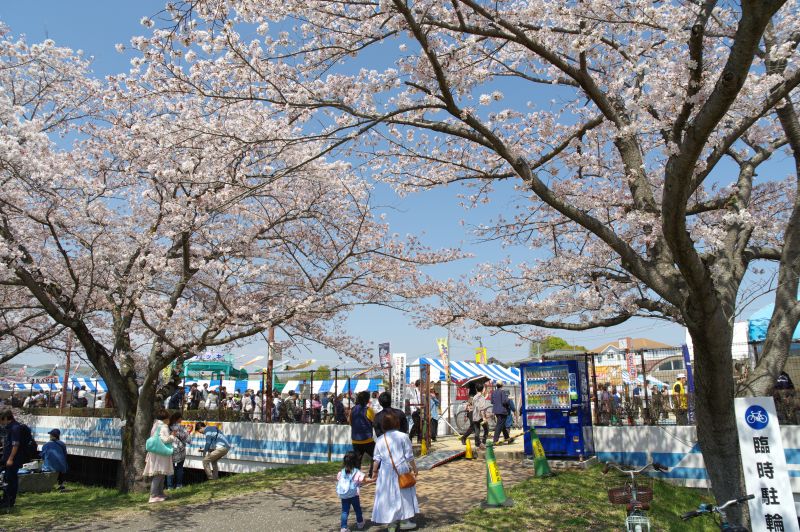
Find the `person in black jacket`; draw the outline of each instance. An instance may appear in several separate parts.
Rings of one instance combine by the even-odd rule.
[[[373,420],[373,426],[376,438],[379,437],[383,434],[382,423],[383,419],[387,413],[392,412],[400,419],[400,431],[408,434],[409,432],[408,420],[403,411],[395,408],[391,407],[391,395],[387,392],[383,392],[378,396],[378,401],[382,408],[382,410],[376,414]]]
[[[494,390],[491,395],[492,412],[496,418],[496,424],[493,439],[494,443],[498,443],[501,431],[504,437],[504,441],[509,440],[509,430],[505,423],[510,412],[509,393],[503,389],[501,382],[497,382]]]

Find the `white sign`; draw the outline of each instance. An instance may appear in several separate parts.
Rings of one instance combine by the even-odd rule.
[[[221,353],[202,353],[191,358],[187,360],[187,362],[208,361],[225,361],[226,359],[225,355]]]
[[[779,425],[772,397],[748,397],[734,399],[735,411],[744,476],[747,493],[756,495],[749,503],[752,531],[771,531],[800,532]]]
[[[54,384],[58,383],[58,376],[54,375],[53,376],[35,377],[29,377],[26,381],[30,384]]]
[[[392,380],[391,384],[392,406],[403,411],[404,405],[406,383],[406,354],[402,353],[396,353],[392,355],[393,361],[391,370]]]

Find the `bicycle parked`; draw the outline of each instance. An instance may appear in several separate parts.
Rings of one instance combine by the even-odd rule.
[[[695,510],[682,515],[681,519],[685,521],[703,515],[712,515],[720,530],[731,532],[749,532],[746,527],[739,525],[733,525],[729,523],[726,514],[725,509],[731,506],[743,504],[747,501],[753,499],[753,494],[730,500],[719,506],[708,504],[702,504]],[[713,515],[718,514],[719,520]]]
[[[606,462],[603,471],[604,476],[612,467],[624,475],[626,479],[624,486],[607,489],[610,504],[625,504],[626,510],[625,531],[630,532],[651,532],[651,524],[647,512],[653,499],[653,477],[640,478],[638,481],[636,476],[640,476],[649,469],[665,473],[668,469],[659,463],[650,463],[638,469],[626,470],[611,462]]]

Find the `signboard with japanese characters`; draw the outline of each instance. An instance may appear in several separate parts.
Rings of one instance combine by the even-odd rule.
[[[772,397],[735,398],[735,411],[745,482],[747,493],[756,495],[749,503],[752,531],[783,532],[800,532],[778,421]]]
[[[391,370],[392,377],[391,382],[392,407],[403,410],[406,390],[406,353],[396,353],[391,356],[393,360]]]
[[[58,383],[59,379],[58,375],[50,375],[52,376],[36,377],[29,377],[27,380],[29,384],[54,384]]]

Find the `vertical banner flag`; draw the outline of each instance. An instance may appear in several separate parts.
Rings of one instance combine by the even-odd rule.
[[[406,353],[396,353],[392,355],[391,384],[392,407],[399,409],[404,409],[404,405],[406,385]]]
[[[437,343],[438,347],[445,371],[447,381],[450,382],[450,368],[449,357],[448,338],[438,338]]]
[[[384,380],[387,385],[391,384],[391,362],[390,345],[387,341],[387,343],[382,343],[378,345],[379,364],[382,369]]]
[[[756,497],[749,501],[749,506],[752,530],[795,532],[799,531],[797,516],[782,439],[774,402],[772,397],[746,397],[734,399],[735,413],[745,484],[748,493]]]
[[[637,368],[634,356],[636,354],[631,351],[626,352],[626,357],[627,369],[628,373],[631,383],[635,383],[637,378]]]
[[[694,424],[695,420],[694,391],[695,392],[693,369],[693,364],[688,347],[686,344],[682,345],[682,350],[684,361],[685,370],[687,378],[688,406],[688,417],[690,424]]]
[[[476,347],[475,359],[476,363],[481,364],[487,364],[487,347]]]

